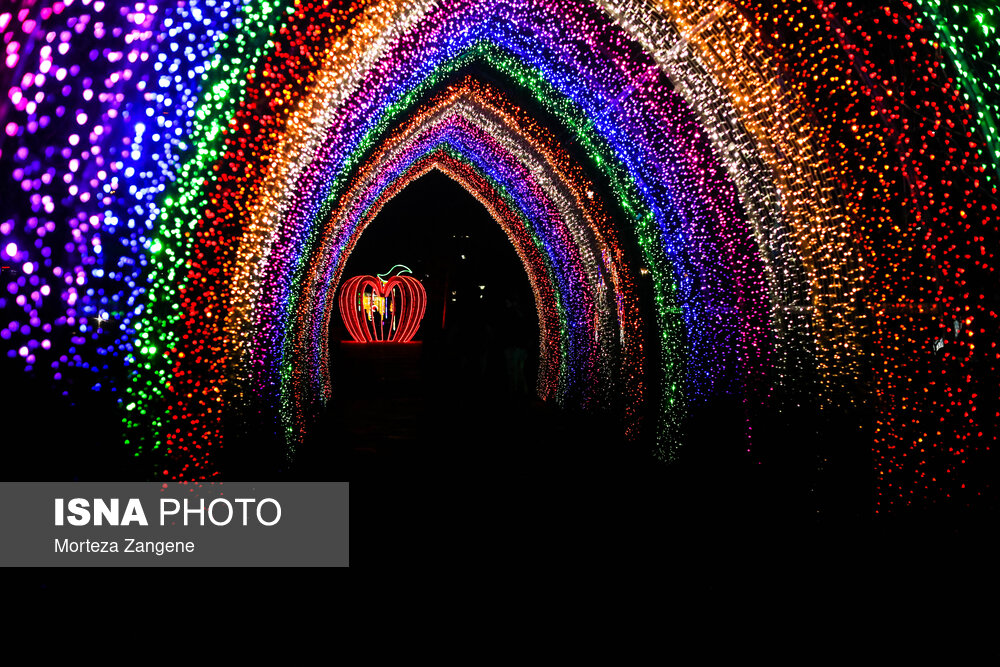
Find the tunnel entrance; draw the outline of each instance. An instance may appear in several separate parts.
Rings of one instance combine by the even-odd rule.
[[[342,280],[355,275],[377,275],[398,263],[407,266],[426,289],[428,301],[426,313],[409,354],[398,348],[392,357],[420,356],[420,369],[428,391],[454,404],[475,396],[475,401],[533,398],[538,359],[538,321],[532,288],[520,260],[508,237],[479,201],[451,178],[434,169],[408,186],[384,207],[362,235],[346,263]],[[339,358],[377,354],[378,349],[363,352],[341,342],[350,339],[340,316],[331,317],[331,349],[340,348]],[[333,390],[338,400],[350,391],[339,381]],[[331,363],[336,364],[339,355],[331,354]]]
[[[538,398],[539,329],[535,298],[526,270],[505,232],[476,197],[443,173],[432,169],[390,200],[363,233],[346,262],[340,283],[355,275],[378,275],[398,264],[405,265],[426,289],[428,304],[422,323],[412,343],[354,344],[338,312],[330,317],[330,359],[334,395],[322,420],[296,456],[296,476],[307,475],[309,470],[350,469],[354,479],[417,473],[437,476],[448,470],[488,470],[493,478],[517,468],[548,469],[538,458],[557,456],[555,443],[574,441],[575,437],[561,435],[562,430],[580,422]]]
[[[335,410],[347,410],[345,427],[361,440],[384,441],[431,437],[449,439],[451,430],[466,431],[468,416],[487,421],[510,404],[524,404],[534,400],[538,360],[538,323],[533,291],[518,255],[506,235],[479,201],[453,180],[435,169],[411,184],[385,206],[362,235],[346,263],[341,283],[351,276],[383,273],[396,264],[405,265],[426,288],[427,310],[412,344],[353,344],[338,313],[331,318],[330,341]]]

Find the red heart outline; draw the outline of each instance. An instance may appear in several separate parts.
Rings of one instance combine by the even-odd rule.
[[[339,304],[342,318],[353,340],[357,342],[410,342],[415,335],[425,313],[427,300],[425,288],[418,280],[410,276],[393,276],[384,281],[369,275],[351,277],[343,283],[339,299]],[[384,313],[377,307],[384,303]],[[369,304],[365,308],[365,296]]]

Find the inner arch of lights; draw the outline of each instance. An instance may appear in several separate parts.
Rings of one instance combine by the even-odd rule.
[[[465,80],[462,86],[450,86],[444,98],[402,128],[353,180],[353,187],[319,238],[344,238],[343,243],[319,243],[315,267],[300,284],[337,285],[347,256],[361,232],[393,194],[434,165],[454,178],[482,201],[511,238],[524,263],[535,292],[542,334],[538,393],[564,402],[571,393],[582,403],[606,401],[619,377],[630,397],[625,406],[630,415],[640,400],[641,370],[636,363],[642,328],[636,318],[636,296],[622,277],[632,273],[604,237],[615,230],[602,230],[593,222],[598,204],[587,186],[569,181],[559,165],[571,165],[568,156],[552,154],[558,149],[552,136],[545,150],[513,134],[510,128],[515,121],[510,111],[501,115],[476,105],[470,93],[499,95]],[[326,341],[331,305],[328,291],[318,291],[319,304],[303,309],[305,320],[291,319],[290,330],[310,335],[290,348],[305,351],[312,368],[305,374],[320,378],[328,399],[330,389]],[[501,180],[488,174],[512,174]],[[620,373],[617,367],[620,359],[625,363]],[[309,319],[321,312],[319,320]]]

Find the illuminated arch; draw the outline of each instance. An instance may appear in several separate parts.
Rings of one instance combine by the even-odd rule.
[[[663,456],[671,457],[678,442],[685,397],[712,392],[717,377],[728,369],[713,352],[718,348],[735,349],[739,362],[753,376],[766,355],[768,328],[766,322],[753,322],[755,303],[769,297],[749,257],[775,255],[739,245],[742,226],[732,190],[710,152],[680,154],[680,147],[691,146],[687,133],[699,134],[685,107],[661,88],[644,86],[644,79],[658,76],[654,65],[646,65],[621,82],[612,77],[601,82],[610,89],[580,90],[522,43],[543,31],[512,31],[493,10],[511,8],[510,4],[474,7],[469,3],[466,16],[427,15],[440,22],[467,21],[477,40],[488,35],[518,50],[517,57],[471,39],[452,48],[457,58],[469,47],[530,89],[536,97],[547,87],[547,110],[559,116],[593,154],[597,171],[611,179],[617,202],[639,231],[646,262],[651,267],[658,295],[655,307],[660,332]],[[285,138],[267,148],[274,159],[256,181],[248,205],[234,201],[228,208],[247,217],[230,288],[233,303],[227,323],[227,366],[246,357],[246,344],[257,337],[254,295],[271,262],[296,262],[305,247],[274,245],[282,230],[309,229],[316,224],[301,215],[303,200],[308,205],[310,186],[299,181],[328,173],[348,174],[355,157],[342,151],[354,141],[375,136],[381,131],[358,117],[382,118],[379,81],[391,75],[405,76],[399,67],[374,66],[381,46],[371,51],[350,51],[350,57],[371,58],[374,69],[352,93],[357,62],[344,69],[343,49],[330,48],[331,59],[321,67],[312,91],[284,122]],[[649,147],[640,138],[650,133],[618,136],[615,128],[652,122],[657,113],[666,125],[648,127],[668,134]],[[204,328],[205,316],[217,317],[215,308],[190,308],[187,325]],[[284,369],[281,384],[313,382],[300,368]],[[396,47],[419,66],[423,56],[404,39]],[[248,395],[238,372],[232,383],[235,399]],[[532,44],[560,64],[551,44],[537,40]],[[620,63],[606,53],[604,65],[614,71]],[[387,30],[391,33],[404,24],[396,15]],[[692,351],[682,371],[680,349]],[[374,10],[368,17],[377,23],[387,15]],[[413,91],[396,99],[412,105]],[[362,21],[356,29],[368,35],[371,26]],[[680,308],[673,305],[674,284],[679,291]],[[322,137],[337,139],[329,149],[324,148]],[[771,302],[782,302],[784,295],[770,292]],[[658,169],[655,175],[640,173],[640,167]],[[688,336],[680,333],[682,312]],[[695,184],[690,192],[680,189],[684,183]],[[222,395],[208,398],[217,403],[226,402]],[[184,415],[203,410],[183,407]],[[664,119],[664,108],[677,117]],[[723,241],[737,248],[721,248]],[[635,123],[623,122],[623,114]],[[413,81],[419,88],[420,74]]]
[[[548,260],[543,271],[533,269],[532,262],[525,262],[537,296],[540,283],[539,276],[551,276],[563,270],[560,265],[572,265],[580,263],[569,258],[582,252],[588,252],[594,255],[587,264],[590,277],[581,284],[584,289],[596,293],[596,300],[603,303],[600,308],[591,308],[594,316],[583,319],[586,328],[582,329],[576,326],[572,329],[572,339],[581,341],[585,349],[593,345],[592,339],[605,347],[611,346],[614,350],[606,350],[605,357],[601,363],[580,364],[579,357],[573,364],[568,361],[566,355],[572,348],[582,346],[566,338],[563,345],[556,343],[547,344],[543,334],[542,351],[563,349],[561,362],[545,363],[548,355],[543,353],[542,370],[562,367],[561,377],[565,377],[568,368],[576,375],[583,373],[588,374],[585,380],[577,380],[576,385],[583,385],[577,392],[585,402],[606,400],[606,396],[611,392],[611,375],[619,375],[616,370],[608,367],[620,356],[617,351],[620,347],[635,350],[639,344],[638,327],[634,313],[628,326],[620,324],[623,314],[635,312],[635,296],[621,291],[617,286],[622,283],[621,275],[629,271],[620,265],[620,257],[612,263],[610,250],[602,239],[602,234],[592,223],[583,223],[593,218],[594,214],[584,209],[581,202],[588,197],[575,183],[567,190],[565,183],[560,184],[550,179],[559,173],[550,162],[538,162],[543,157],[523,143],[518,146],[523,159],[530,154],[535,161],[523,168],[523,179],[511,184],[489,183],[474,165],[463,171],[457,168],[458,162],[439,149],[443,140],[447,143],[448,138],[476,142],[488,142],[499,148],[493,138],[504,133],[494,126],[489,135],[483,133],[481,125],[474,126],[479,136],[470,135],[473,126],[468,125],[467,117],[475,117],[480,124],[489,122],[481,110],[476,112],[455,93],[443,105],[439,104],[429,122],[409,124],[418,129],[431,125],[430,129],[411,137],[417,142],[434,132],[443,133],[444,138],[432,139],[429,147],[425,146],[412,158],[417,164],[405,163],[402,168],[405,172],[400,176],[396,171],[394,178],[401,180],[403,184],[381,184],[393,194],[414,177],[425,171],[429,164],[434,164],[453,176],[465,175],[458,180],[483,201],[511,236],[523,260],[528,250],[535,254],[555,251],[556,246],[562,247],[563,259],[556,261]],[[526,210],[523,197],[532,197],[531,190],[536,189],[550,212],[542,212],[542,218],[550,219],[548,226],[557,225],[547,231],[537,229],[531,232],[535,240],[534,244],[519,242],[506,221],[522,225],[527,221],[523,214],[515,216],[497,214],[497,204],[508,210],[512,210],[501,201],[490,202],[484,187],[494,192],[499,188],[506,193],[523,185],[531,186],[521,195],[520,209]],[[325,360],[327,323],[330,301],[318,309],[326,314],[321,325],[309,325],[307,321],[297,321],[289,327],[292,331],[311,332],[313,342],[298,346],[302,350],[319,352],[312,358],[313,370],[307,373],[312,377],[320,376],[326,368]],[[377,212],[388,196],[376,187],[379,193],[376,202],[369,201],[363,205],[352,203],[341,208],[365,211],[363,227]],[[626,376],[631,379],[624,381],[629,393],[636,395],[640,371],[636,371],[636,355],[624,355],[628,362],[623,364]],[[566,382],[558,392],[545,378],[550,372],[540,374],[540,387],[543,395],[560,395],[560,400],[567,390]],[[307,285],[318,284],[334,286],[340,281],[332,277],[328,274],[317,280],[312,272],[302,283]],[[552,193],[562,187],[566,192],[559,207],[561,214],[552,209]],[[359,176],[354,180],[355,186],[352,191],[359,191],[378,175],[370,172],[368,177]],[[558,290],[541,290],[550,294],[564,293],[557,301],[564,304],[580,300]],[[544,169],[550,181],[546,187],[534,185],[534,174],[541,174]],[[331,231],[323,236],[338,235],[337,226],[345,214],[337,213]],[[402,150],[397,148],[384,158],[392,166]],[[471,187],[468,174],[478,171],[478,187]],[[545,326],[543,321],[543,331],[566,331],[568,326]],[[322,252],[331,250],[333,243],[319,244],[318,250]],[[590,230],[585,233],[579,229],[567,229],[566,218],[575,226]],[[361,229],[349,235],[348,243],[352,245]],[[340,266],[349,253],[349,249],[339,254]],[[553,308],[546,308],[540,302],[539,313],[552,312]],[[594,262],[597,255],[607,260],[608,264]],[[432,153],[439,157],[427,162],[426,153]],[[572,280],[563,279],[559,284],[572,286]],[[512,135],[504,139],[509,146],[514,139]],[[583,301],[594,302],[595,296],[588,296]],[[452,146],[450,152],[461,151],[460,147]],[[592,210],[597,202],[588,200]],[[581,251],[579,247],[580,242],[587,246]],[[628,407],[628,413],[634,413],[634,407]],[[557,322],[559,318],[549,317],[550,321]],[[313,312],[312,308],[304,310],[307,314]],[[604,399],[597,398],[600,393],[604,393]],[[639,401],[629,400],[630,405]],[[352,201],[358,198],[351,194]],[[549,195],[542,194],[548,189]],[[339,264],[335,272],[339,274]]]
[[[362,215],[338,255],[336,266],[328,268],[320,279],[311,271],[302,283],[335,286],[339,283],[339,272],[356,238],[386,200],[433,165],[454,177],[485,204],[511,238],[524,262],[536,294],[552,294],[559,308],[538,299],[543,332],[562,333],[563,343],[552,341],[543,333],[539,387],[543,396],[554,396],[562,403],[571,384],[577,385],[578,400],[596,405],[606,402],[617,377],[622,379],[627,396],[626,420],[635,420],[635,405],[641,402],[641,366],[635,353],[642,341],[634,293],[621,288],[631,270],[614,256],[604,237],[615,234],[605,219],[603,230],[593,222],[598,208],[579,183],[565,180],[551,153],[557,146],[550,136],[548,149],[536,149],[467,98],[468,91],[485,90],[466,80],[463,86],[452,86],[443,100],[421,114],[422,122],[411,122],[398,131],[391,151],[380,152],[373,168],[363,168],[353,182],[352,191],[343,198],[349,202],[338,209],[321,238],[342,238],[342,221],[351,216]],[[308,354],[314,367],[308,376],[323,378],[328,393],[326,337],[331,302],[328,298],[324,305],[302,309],[307,317],[289,325],[291,331],[309,332],[311,340],[295,346]],[[493,145],[495,157],[522,171],[518,179],[505,184],[489,180],[475,164],[464,165],[452,155],[476,153],[476,144]],[[555,275],[574,265],[583,266],[585,278],[574,291],[584,290],[583,305],[594,313],[570,328],[552,313],[582,299],[573,296],[573,279],[553,280]],[[568,356],[573,348],[590,349],[591,363],[570,362]],[[511,208],[495,195],[499,190],[508,198],[517,189],[523,189]],[[546,255],[544,270],[535,269],[527,254]],[[320,265],[329,262],[321,258],[337,244],[327,242],[318,246]],[[534,215],[498,213],[497,206],[508,211],[526,211],[541,205]],[[539,212],[548,229],[530,229],[532,216],[537,222]],[[309,315],[320,311],[325,314],[318,324],[309,324]],[[529,234],[518,236],[511,228],[527,225]],[[561,368],[559,387],[551,380],[554,368]],[[539,289],[546,282],[563,287]],[[537,199],[539,204],[526,204],[524,197]],[[590,254],[590,259],[580,265],[581,254]],[[597,359],[595,343],[605,350]],[[396,180],[383,181],[385,170]],[[561,349],[560,361],[549,357]],[[547,256],[554,252],[560,252],[562,259]],[[620,357],[623,361],[620,373],[617,367]],[[568,372],[577,378],[565,380]]]
[[[679,390],[679,383],[675,381],[673,382],[667,382],[666,386],[670,388],[673,395],[676,397]],[[680,341],[675,339],[670,343],[675,347],[680,347]],[[598,156],[597,160],[600,162],[601,160]],[[675,399],[671,399],[671,403],[672,401]],[[295,254],[294,252],[290,254]],[[716,260],[718,258],[713,258]],[[296,187],[299,189],[299,186]],[[628,206],[628,204],[625,205]]]

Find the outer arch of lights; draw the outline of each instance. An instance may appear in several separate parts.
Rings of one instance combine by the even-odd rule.
[[[217,475],[211,460],[227,405],[241,403],[248,388],[232,372],[259,317],[254,290],[271,266],[295,264],[271,238],[283,226],[324,217],[296,191],[328,133],[353,129],[343,115],[398,41],[421,39],[424,27],[446,15],[469,17],[468,29],[495,5],[476,2],[373,2],[343,10],[314,3],[190,2],[181,5],[19,2],[0,11],[0,81],[9,84],[0,133],[0,161],[22,197],[0,223],[2,258],[20,271],[5,277],[4,305],[17,312],[2,330],[7,352],[36,373],[49,367],[56,382],[116,392],[130,426],[153,433],[149,446],[171,452],[169,480]],[[968,474],[998,437],[996,315],[997,167],[996,104],[995,17],[968,4],[943,10],[935,0],[857,7],[827,0],[662,2],[600,0],[604,18],[576,11],[585,4],[568,1],[510,5],[559,17],[543,25],[558,42],[574,30],[592,41],[597,59],[604,40],[632,40],[655,66],[626,82],[591,115],[591,130],[609,131],[603,115],[661,86],[664,74],[697,118],[736,189],[763,267],[780,386],[795,388],[810,369],[819,369],[820,389],[842,407],[856,399],[852,383],[861,367],[871,367],[872,439],[877,511],[953,498],[969,504],[990,485]],[[683,261],[649,266],[662,287],[685,272]],[[583,84],[610,89],[628,78],[624,75]],[[746,337],[734,344],[748,355],[760,338]],[[132,380],[115,383],[112,369],[124,364]],[[83,41],[96,45],[88,63],[76,49]],[[643,133],[625,123],[619,129],[638,141]],[[915,77],[900,80],[898,62]],[[696,248],[703,240],[691,234],[684,242]],[[695,352],[687,368],[706,362]],[[226,245],[239,238],[237,254]]]

